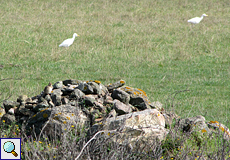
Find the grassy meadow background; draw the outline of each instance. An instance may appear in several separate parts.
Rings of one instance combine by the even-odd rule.
[[[39,94],[49,82],[54,83],[61,80],[71,79],[86,80],[100,80],[104,85],[122,79],[126,81],[126,85],[144,90],[151,101],[159,101],[164,104],[172,103],[171,94],[177,91],[188,89],[190,91],[182,92],[176,95],[173,108],[177,114],[183,117],[202,115],[208,120],[217,120],[230,127],[228,121],[230,114],[230,55],[229,51],[230,41],[230,0],[224,0],[195,0],[191,1],[185,0],[144,0],[140,1],[134,0],[48,0],[31,1],[23,0],[1,1],[0,10],[0,56],[0,79],[13,78],[8,80],[0,81],[1,100],[5,99],[12,93],[10,100],[15,100],[21,94],[32,96]],[[74,32],[80,35],[69,48],[59,48],[58,46],[64,39],[71,38]],[[210,15],[202,20],[200,24],[194,25],[187,23],[188,19],[204,14]],[[165,109],[173,109],[167,105]]]

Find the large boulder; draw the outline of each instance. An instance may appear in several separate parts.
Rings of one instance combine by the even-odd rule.
[[[110,118],[106,119],[105,123],[101,123],[93,125],[89,131],[89,135],[90,137],[94,135],[97,131],[103,130],[106,132],[113,131],[111,130],[116,130],[115,136],[113,138],[114,142],[121,144],[128,139],[129,139],[130,145],[135,144],[138,139],[142,139],[142,141],[148,141],[154,137],[154,139],[163,140],[167,134],[167,130],[165,128],[165,121],[164,117],[158,110],[154,109],[147,109],[147,110],[131,113],[125,115],[117,116]]]
[[[83,127],[84,125],[88,125],[89,120],[87,116],[80,110],[79,111],[76,107],[69,105],[61,105],[63,106],[59,106],[52,108],[47,108],[43,110],[42,110],[33,116],[28,121],[28,125],[26,126],[27,132],[28,130],[30,134],[33,128],[36,134],[37,135],[41,133],[41,132],[46,134],[50,136],[51,137],[55,135],[59,137],[61,133],[68,131],[68,130],[71,126],[72,128]]]

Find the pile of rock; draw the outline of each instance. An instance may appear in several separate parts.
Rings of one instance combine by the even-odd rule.
[[[121,80],[105,86],[99,81],[82,81],[71,79],[58,82],[53,85],[49,84],[40,95],[32,97],[28,97],[25,95],[19,96],[16,102],[12,101],[5,101],[3,104],[4,108],[0,108],[0,114],[1,120],[8,124],[15,122],[22,124],[22,128],[26,130],[28,134],[37,133],[35,134],[45,133],[51,136],[54,135],[59,135],[64,132],[67,132],[74,128],[78,128],[79,126],[89,128],[89,135],[92,135],[101,130],[119,130],[120,143],[128,137],[134,142],[138,139],[152,137],[162,140],[164,139],[168,132],[166,125],[170,125],[175,115],[164,112],[163,105],[159,102],[150,102],[146,93],[141,89],[125,86],[125,81]],[[209,132],[209,127],[205,122],[205,118],[201,116],[178,120],[178,127],[186,132],[190,131],[193,126],[197,124],[198,128]],[[226,129],[225,132],[230,131]]]

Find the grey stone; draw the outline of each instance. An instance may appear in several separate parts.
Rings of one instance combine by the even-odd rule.
[[[96,94],[101,95],[102,93],[102,92],[99,85],[97,83],[93,82],[88,82],[87,84],[92,87],[93,90],[93,94]]]
[[[91,95],[85,95],[84,100],[86,105],[89,106],[93,106],[95,101],[96,101],[94,97]]]
[[[126,104],[129,104],[130,99],[130,95],[124,91],[123,90],[115,89],[115,91],[114,89],[111,95],[111,96],[113,99],[117,99],[122,102]]]
[[[68,98],[64,97],[61,99],[63,105],[68,104],[70,102]]]
[[[132,110],[130,106],[123,103],[118,100],[117,101],[115,98],[113,107],[118,114],[119,115],[127,114],[131,112]]]
[[[146,102],[143,97],[134,97],[132,98],[131,96],[129,103],[134,106],[141,110],[149,109],[150,108]]]
[[[9,100],[5,101],[4,100],[3,105],[5,109],[6,114],[10,108],[19,107],[20,105],[20,103],[19,102],[11,101],[7,101]]]
[[[130,145],[136,144],[137,140],[141,138],[143,142],[142,144],[150,141],[151,140],[156,140],[156,138],[160,140],[164,140],[168,132],[165,128],[165,121],[164,117],[158,110],[154,109],[148,109],[143,111],[131,113],[123,115],[110,118],[107,118],[105,122],[101,124],[94,124],[90,129],[88,133],[89,137],[93,136],[96,132],[103,130],[106,132],[113,130],[115,134],[111,139],[115,142],[121,144],[123,144],[127,139],[127,137],[130,141]],[[102,136],[108,136],[111,134],[104,134]],[[116,130],[120,130],[117,133]],[[149,139],[153,137],[155,139]]]
[[[101,91],[102,91],[101,95],[102,93],[102,96],[104,96],[108,94],[109,92],[107,88],[102,84],[101,83],[99,85]]]
[[[79,99],[83,98],[85,95],[80,89],[76,88],[77,89],[73,89],[75,90],[71,93],[70,98]]]
[[[33,112],[31,110],[24,107],[22,107],[20,106],[18,110],[19,114],[21,114],[25,116],[29,116],[33,115]]]
[[[93,88],[85,82],[83,82],[79,84],[77,88],[86,94],[93,94],[94,92]]]
[[[59,106],[52,108],[48,108],[41,111],[28,120],[28,124],[26,127],[27,130],[31,130],[34,126],[36,134],[41,134],[45,133],[49,135],[50,137],[54,137],[55,135],[60,136],[62,133],[70,131],[72,127],[73,128],[81,127],[89,125],[89,120],[87,116],[80,110],[79,111],[76,107],[69,105],[61,105],[63,106]],[[43,126],[44,128],[43,132],[42,130]],[[46,120],[51,119],[48,121]]]
[[[109,84],[106,86],[109,92],[112,92],[113,90],[123,86],[124,84],[125,86],[125,81],[124,80],[120,80],[116,82],[115,83]]]
[[[199,115],[195,117],[192,117],[181,119],[178,121],[177,126],[184,132],[193,132],[195,129],[200,131],[204,130],[208,133],[211,133],[206,123],[205,122],[205,118],[203,116]]]
[[[14,115],[13,114],[9,114],[7,113],[3,115],[1,119],[2,122],[4,119],[5,123],[6,124],[11,124],[16,121],[16,119]]]
[[[56,82],[53,86],[53,89],[61,89],[63,86],[63,82],[61,81]]]
[[[62,104],[61,101],[61,97],[62,93],[60,89],[56,89],[52,91],[54,92],[51,94],[52,103],[53,101],[54,105],[59,106]]]
[[[49,106],[48,102],[47,101],[43,101],[43,102],[37,104],[37,106],[33,109],[36,113],[37,112],[44,109],[44,108],[48,108]]]
[[[82,82],[83,81],[81,81],[74,79],[67,79],[69,80],[64,80],[63,83],[66,87],[68,84],[74,85],[77,85]]]

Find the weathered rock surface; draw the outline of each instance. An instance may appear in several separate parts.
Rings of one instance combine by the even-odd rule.
[[[224,138],[227,140],[230,140],[230,132],[229,128],[228,128],[224,125],[220,123],[217,121],[209,121],[207,124],[209,127],[215,129],[213,130],[218,130],[222,132],[224,134]]]
[[[6,124],[10,124],[14,122],[15,122],[16,119],[14,115],[6,113],[7,114],[5,114],[1,117],[1,121],[2,121]]]
[[[113,138],[114,142],[122,144],[122,143],[128,139],[130,140],[131,144],[136,142],[138,139],[142,139],[142,141],[147,140],[149,140],[149,136],[151,140],[154,136],[154,140],[159,139],[159,140],[163,140],[167,134],[167,130],[165,128],[165,121],[164,117],[158,110],[154,109],[147,109],[147,110],[131,113],[106,119],[105,123],[97,124],[93,125],[89,131],[89,135],[93,135],[97,132],[101,130],[108,131],[108,132],[112,130],[117,130],[116,134]],[[144,139],[142,138],[145,137]]]
[[[132,110],[130,106],[131,105],[127,105],[123,103],[118,100],[117,101],[115,98],[113,107],[115,110],[117,114],[118,112],[118,116],[119,115],[127,114],[132,112]]]
[[[205,124],[205,119],[204,117],[199,115],[200,116],[186,118],[184,119],[179,120],[178,125],[180,129],[184,132],[191,132],[195,130],[193,129],[196,129],[202,132],[206,132],[210,133],[210,131],[206,123]]]
[[[3,105],[5,109],[6,114],[10,108],[19,107],[20,105],[20,103],[18,102],[10,101],[6,100],[8,101],[4,101],[3,104]]]
[[[115,89],[115,91],[114,89],[111,95],[111,96],[113,99],[117,99],[122,102],[126,104],[129,104],[130,99],[130,95],[124,91],[123,90]]]
[[[40,133],[43,128],[43,132],[47,134],[51,137],[55,135],[60,136],[60,134],[67,131],[71,128],[83,127],[85,125],[89,125],[89,120],[87,116],[80,110],[79,111],[76,107],[69,105],[63,105],[57,107],[51,108],[47,108],[41,111],[34,115],[28,120],[28,124],[26,127],[27,130],[32,131],[34,127],[36,135],[37,134],[41,134]]]
[[[197,129],[202,132],[211,132],[215,129],[209,129],[213,128],[221,130],[225,135],[226,139],[230,140],[230,132],[228,128],[222,124],[212,121],[209,123],[205,123],[205,118],[201,116],[191,117],[182,119],[174,114],[165,112],[163,106],[160,102],[150,102],[146,93],[141,89],[124,86],[126,81],[122,80],[105,86],[99,80],[89,81],[83,81],[72,79],[61,81],[59,81],[51,85],[52,91],[44,95],[44,91],[40,94],[31,98],[25,95],[20,96],[17,98],[17,102],[11,101],[4,101],[3,104],[4,109],[0,109],[0,116],[1,120],[8,124],[15,122],[20,124],[27,130],[28,134],[36,133],[34,134],[46,133],[51,137],[54,135],[59,135],[64,132],[69,131],[70,128],[76,128],[83,125],[89,128],[89,136],[101,130],[117,130],[117,137],[121,144],[127,137],[133,142],[139,141],[140,142],[145,142],[152,138],[162,140],[168,132],[166,128],[171,125],[174,119],[177,121],[176,126],[184,132],[191,132]]]

